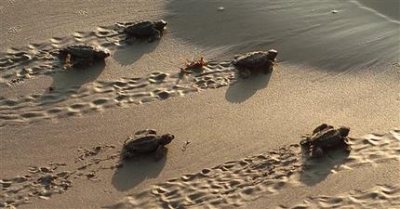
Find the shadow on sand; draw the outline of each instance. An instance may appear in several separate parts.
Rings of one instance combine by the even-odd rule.
[[[245,79],[238,78],[238,81],[231,85],[229,87],[226,92],[225,96],[228,101],[234,103],[240,103],[245,101],[252,96],[259,90],[264,88],[267,87],[267,86],[272,75],[271,73],[266,74],[260,73],[259,74],[250,76],[249,78]]]
[[[53,82],[49,88],[51,88],[54,90],[49,90],[44,93],[41,97],[41,103],[44,104],[55,103],[60,102],[68,98],[72,94],[76,93],[84,84],[95,81],[103,71],[105,67],[105,60],[92,66],[85,68],[60,70],[56,72],[52,75],[53,79]],[[54,93],[58,94],[60,97],[54,99]]]
[[[317,184],[327,178],[328,175],[331,174],[332,169],[336,168],[346,162],[346,160],[351,152],[339,149],[337,150],[333,150],[328,152],[324,157],[320,158],[308,158],[303,151],[303,157],[304,161],[303,166],[303,170],[300,176],[300,181],[307,185],[312,186]]]
[[[155,160],[153,155],[144,156],[140,156],[139,158],[127,161],[123,161],[123,166],[116,170],[112,178],[112,183],[115,188],[119,191],[126,191],[134,187],[143,181],[149,178],[153,178],[157,177],[165,165],[167,158],[167,154],[168,150],[166,147],[164,157],[158,161]]]
[[[152,52],[158,46],[159,42],[160,41],[155,41],[150,43],[146,41],[140,40],[136,40],[131,43],[130,43],[125,46],[120,48],[115,52],[113,56],[115,60],[119,63],[124,66],[126,65],[130,65],[134,63],[138,60],[145,54]]]

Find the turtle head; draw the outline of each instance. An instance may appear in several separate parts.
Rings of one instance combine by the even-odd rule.
[[[160,31],[163,31],[167,24],[167,22],[165,20],[162,20],[154,22],[155,28]]]
[[[267,56],[269,60],[274,61],[275,61],[276,56],[278,55],[278,51],[274,49],[270,49],[269,51],[268,49],[268,52]]]
[[[346,137],[347,137],[350,131],[350,128],[348,127],[343,127],[345,126],[341,127],[338,129],[338,130],[341,136]]]
[[[166,135],[162,135],[160,140],[160,144],[162,145],[166,145],[170,143],[174,138],[174,135],[168,134],[164,134]]]

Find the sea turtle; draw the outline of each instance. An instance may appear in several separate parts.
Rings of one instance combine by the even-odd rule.
[[[174,135],[168,134],[161,135],[157,135],[157,131],[150,129],[139,131],[135,133],[134,137],[130,137],[126,140],[125,140],[121,154],[121,159],[130,159],[135,157],[139,155],[154,153],[155,155],[155,159],[158,160],[162,158],[164,154],[165,148],[164,146],[170,143],[174,139]]]
[[[332,125],[322,124],[314,129],[312,136],[306,136],[300,143],[302,147],[306,149],[307,153],[308,153],[313,157],[322,157],[325,152],[332,149],[339,149],[337,148],[343,149],[347,151],[351,150],[350,146],[348,143],[348,139],[347,137],[351,129],[347,127],[340,127],[336,130]]]
[[[149,21],[145,21],[137,23],[128,27],[124,28],[123,32],[127,35],[127,39],[135,38],[138,39],[146,39],[149,41],[147,42],[152,42],[158,39],[160,39],[163,32],[167,24],[168,23],[164,20],[154,21],[156,22]]]
[[[243,55],[241,55],[235,56],[235,58],[232,62],[233,65],[238,68],[239,72],[239,75],[243,78],[247,78],[249,77],[251,73],[261,70],[263,70],[265,74],[266,74],[272,71],[272,68],[276,57],[278,53],[276,49],[270,49],[272,50],[264,51],[260,51],[250,52]]]
[[[71,64],[73,68],[74,67],[86,67],[94,64],[95,62],[102,61],[107,57],[111,55],[110,54],[107,49],[101,49],[90,46],[84,45],[72,45],[74,46],[69,46],[63,49],[59,50],[59,56],[65,64],[66,63]]]

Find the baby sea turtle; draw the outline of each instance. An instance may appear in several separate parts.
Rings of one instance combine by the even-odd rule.
[[[168,144],[174,139],[174,135],[168,134],[161,135],[157,135],[157,131],[150,129],[140,131],[136,132],[134,136],[127,139],[124,143],[123,148],[121,154],[121,159],[130,159],[142,155],[153,153],[155,154],[155,159],[158,160],[164,156],[165,152],[165,148],[164,146]]]
[[[243,78],[247,78],[253,73],[261,70],[266,74],[272,71],[272,68],[276,57],[278,53],[277,50],[271,49],[272,50],[264,51],[260,51],[250,52],[243,55],[241,55],[235,56],[235,58],[232,63],[239,71],[239,75]]]
[[[141,22],[127,27],[122,31],[127,35],[127,39],[135,38],[138,39],[146,39],[149,41],[147,42],[152,42],[161,38],[161,36],[167,24],[167,22],[163,20],[159,20],[161,21],[150,22],[152,21],[147,21]]]
[[[347,127],[341,127],[337,129],[330,125],[322,124],[316,128],[315,128],[311,136],[306,136],[300,143],[303,148],[305,148],[306,152],[310,154],[311,157],[322,157],[325,152],[332,149],[343,149],[350,152],[351,148],[348,143],[348,139],[347,137],[351,129]]]
[[[102,61],[111,54],[108,51],[108,50],[96,48],[91,46],[81,45],[72,45],[74,46],[69,46],[59,51],[59,57],[61,58],[64,63],[72,65],[72,67],[86,67],[92,65],[96,62]]]

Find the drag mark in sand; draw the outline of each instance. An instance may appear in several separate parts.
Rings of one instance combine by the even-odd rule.
[[[400,208],[400,185],[378,185],[366,191],[353,191],[346,193],[333,196],[328,196],[322,195],[309,197],[301,203],[291,207],[282,206],[278,209],[300,209],[298,208],[307,209],[318,208],[322,209],[339,208],[337,209],[354,208],[374,209],[381,208]]]
[[[317,183],[328,176],[346,170],[356,169],[361,166],[368,165],[376,165],[392,160],[400,161],[400,130],[396,129],[387,134],[370,134],[364,137],[351,139],[353,149],[350,155],[343,158],[344,153],[329,153],[326,158],[319,160],[308,160],[304,158],[299,145],[293,144],[262,154],[246,157],[242,159],[227,162],[212,168],[205,168],[197,173],[184,175],[153,186],[145,191],[127,196],[113,205],[105,207],[113,209],[134,208],[185,208],[189,207],[206,208],[220,208],[226,206],[240,206],[249,201],[265,196],[277,194],[293,187],[308,185],[311,181]],[[80,149],[74,163],[70,165],[63,163],[52,163],[45,167],[33,166],[28,169],[28,174],[0,180],[0,206],[9,207],[16,207],[22,204],[26,204],[37,199],[50,199],[53,195],[65,193],[77,180],[89,180],[94,182],[98,181],[97,174],[105,170],[115,170],[116,176],[123,168],[125,163],[121,165],[119,152],[114,145],[99,145],[88,149]],[[393,191],[397,196],[398,190],[387,187],[380,187],[386,191]],[[325,200],[321,197],[315,197],[315,201]],[[136,178],[134,173],[130,178]],[[394,198],[394,194],[387,201]]]
[[[11,98],[0,97],[0,127],[11,124],[37,121],[45,119],[50,119],[81,115],[92,112],[101,111],[111,107],[124,106],[135,104],[141,104],[153,101],[162,100],[176,96],[183,96],[191,92],[198,92],[206,89],[223,87],[228,85],[236,80],[236,72],[229,61],[219,63],[210,63],[206,66],[204,66],[202,71],[185,74],[177,73],[172,75],[161,72],[154,72],[145,77],[139,78],[122,78],[118,80],[95,81],[84,86],[68,89],[54,90],[45,92],[41,95],[37,94],[25,96],[13,99]]]
[[[72,186],[74,181],[80,178],[96,181],[96,171],[103,169],[111,169],[115,168],[115,165],[106,168],[100,167],[102,168],[91,169],[93,165],[98,164],[101,162],[112,160],[119,156],[112,155],[108,155],[115,146],[111,145],[105,145],[101,146],[96,146],[90,149],[80,149],[80,153],[71,169],[69,167],[66,163],[49,163],[49,165],[41,167],[37,166],[32,166],[28,168],[27,174],[23,175],[18,175],[12,178],[0,179],[0,208],[4,208],[11,209],[24,204],[27,204],[38,199],[47,200],[55,195],[64,193]],[[107,159],[102,159],[95,157],[100,154],[107,155]]]
[[[356,169],[358,166],[383,163],[389,160],[400,161],[400,130],[394,130],[388,134],[383,135],[371,134],[363,138],[351,139],[353,150],[348,158],[339,158],[345,153],[332,153],[322,160],[304,160],[299,145],[291,145],[263,154],[244,158],[240,160],[227,162],[209,169],[205,168],[200,172],[186,175],[155,185],[151,188],[140,193],[128,195],[114,205],[106,206],[106,208],[116,209],[135,208],[187,208],[191,207],[202,208],[215,208],[240,206],[247,202],[263,196],[274,195],[292,187],[304,186],[310,183],[317,183],[328,176],[346,169]],[[398,202],[398,189],[390,189],[386,187],[380,187],[386,192],[393,191],[397,194],[387,199],[382,199],[382,204],[391,205],[393,200]]]
[[[16,83],[41,75],[50,75],[63,70],[63,65],[57,57],[58,50],[73,45],[83,45],[88,44],[102,48],[106,48],[111,51],[115,50],[119,47],[124,47],[128,44],[125,40],[125,35],[121,32],[123,28],[133,24],[133,22],[129,22],[125,23],[117,23],[113,25],[97,27],[95,31],[81,31],[73,33],[71,37],[54,37],[47,41],[40,43],[34,43],[22,48],[10,48],[5,52],[0,52],[0,85],[10,85],[10,83]],[[16,32],[21,29],[17,26],[13,28],[10,28],[10,32]],[[86,14],[83,10],[78,13]]]

